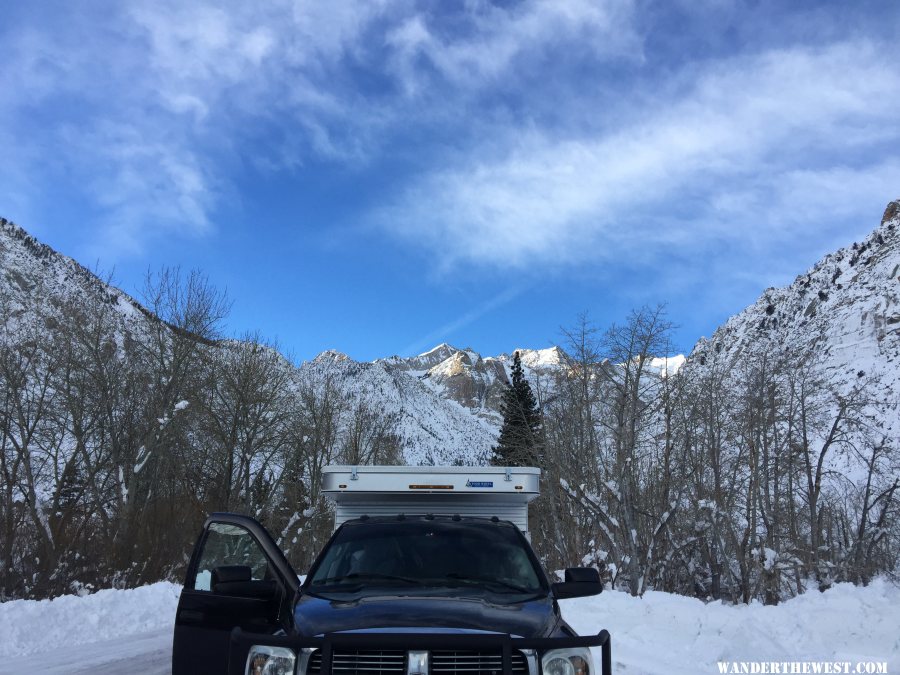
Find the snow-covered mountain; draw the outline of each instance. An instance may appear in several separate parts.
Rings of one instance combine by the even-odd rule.
[[[336,351],[327,351],[310,361],[294,366],[282,359],[283,367],[294,369],[288,381],[329,380],[346,400],[364,400],[373,408],[396,421],[396,432],[405,461],[415,464],[485,463],[501,425],[497,407],[503,384],[507,378],[503,359],[483,359],[473,352],[442,345],[421,356],[403,360],[398,357],[368,363],[355,361]],[[14,340],[27,325],[37,329],[64,311],[69,301],[77,298],[83,305],[107,309],[119,333],[137,334],[147,329],[147,319],[155,318],[146,308],[123,291],[107,283],[74,260],[41,243],[16,224],[0,218],[0,320],[5,328],[0,335]],[[239,348],[239,342],[230,340],[220,343],[227,348]]]
[[[320,379],[323,369],[334,374],[345,396],[361,398],[373,402],[384,415],[391,415],[398,423],[398,433],[405,460],[412,464],[481,464],[486,462],[497,439],[502,419],[500,408],[503,391],[508,382],[513,356],[505,354],[494,357],[484,357],[472,350],[442,344],[420,355],[406,358],[395,356],[371,362],[358,362],[339,352],[327,351],[298,367],[301,375],[319,371]],[[541,350],[518,350],[527,376],[536,386],[549,381],[560,366],[564,355],[558,347]]]
[[[507,372],[503,361],[495,358],[485,358],[470,349],[459,349],[447,344],[442,344],[416,357],[404,358],[396,356],[377,361],[393,373],[404,373],[413,378],[444,399],[452,400],[464,407],[478,418],[499,429],[499,418],[498,411],[504,385],[508,380]]]
[[[755,303],[730,319],[709,338],[700,340],[687,360],[687,373],[698,370],[714,354],[734,365],[761,338],[802,349],[822,363],[829,375],[847,389],[863,376],[877,383],[892,412],[885,419],[886,429],[896,424],[900,381],[900,200],[889,205],[880,226],[863,241],[829,255],[787,287],[767,289]],[[297,378],[329,372],[345,397],[364,397],[397,421],[397,431],[405,460],[410,463],[479,463],[485,461],[498,435],[501,420],[499,406],[514,352],[518,350],[527,375],[540,393],[551,388],[554,374],[564,368],[565,354],[558,346],[539,350],[521,349],[496,356],[483,356],[474,351],[442,344],[423,354],[407,358],[394,356],[372,362],[358,362],[338,352],[324,352],[315,359],[297,366]],[[0,218],[0,297],[6,305],[7,319],[24,321],[38,314],[35,308],[59,305],[67,298],[77,295],[97,304],[113,305],[124,330],[137,329],[137,316],[150,314],[139,303],[120,290],[110,286],[75,261],[37,241],[18,226]],[[652,364],[662,374],[673,373],[683,364],[682,356]]]
[[[136,326],[139,315],[149,316],[149,312],[139,303],[122,291],[106,283],[82,265],[37,240],[16,224],[0,217],[0,300],[6,320],[32,321],[41,316],[52,315],[53,309],[62,306],[68,299],[81,298],[98,307],[110,305],[122,326]]]
[[[898,199],[887,206],[880,225],[863,240],[827,255],[787,287],[766,289],[755,303],[731,318],[708,338],[699,340],[688,359],[688,373],[696,372],[715,358],[733,368],[759,344],[787,350],[821,366],[823,373],[839,391],[848,392],[858,383],[865,383],[880,405],[875,417],[880,417],[885,434],[896,437],[900,431],[900,245],[900,203]]]
[[[311,378],[319,383],[329,378],[346,399],[366,401],[383,416],[390,416],[396,423],[395,429],[405,461],[410,464],[482,464],[486,462],[499,430],[500,418],[495,412],[492,417],[483,408],[468,406],[453,397],[454,389],[443,386],[446,382],[436,385],[428,377],[429,371],[410,370],[398,360],[388,359],[371,363],[355,361],[337,351],[326,351],[312,360],[299,365],[297,375],[298,379]],[[469,357],[459,357],[449,352],[446,361],[462,360]]]
[[[552,375],[564,365],[564,352],[557,346],[539,350],[529,349],[515,349],[508,354],[484,357],[470,349],[460,349],[444,343],[416,357],[403,358],[395,356],[379,361],[391,369],[406,372],[426,382],[443,396],[455,400],[476,414],[489,420],[499,420],[498,412],[504,386],[509,382],[509,373],[515,352],[519,353],[523,369],[532,381]]]

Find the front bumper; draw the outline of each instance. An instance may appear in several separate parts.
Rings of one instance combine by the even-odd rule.
[[[332,654],[336,650],[392,649],[405,650],[496,650],[502,654],[503,675],[513,675],[511,663],[513,650],[527,651],[532,650],[539,654],[547,650],[580,647],[601,647],[601,675],[611,675],[611,643],[609,631],[602,630],[595,636],[528,638],[520,638],[501,633],[469,634],[432,633],[328,633],[321,637],[277,636],[244,632],[236,627],[230,635],[228,675],[244,675],[249,649],[254,645],[264,645],[290,648],[299,655],[304,648],[322,650],[321,675],[331,675]]]

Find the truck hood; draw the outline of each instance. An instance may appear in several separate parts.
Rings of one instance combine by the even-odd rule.
[[[369,596],[348,601],[331,600],[304,594],[295,607],[295,623],[298,633],[305,636],[314,636],[332,632],[395,629],[399,632],[436,630],[503,632],[522,637],[543,637],[552,635],[559,625],[559,617],[552,598],[548,596],[513,604],[492,603],[488,597],[404,596]]]

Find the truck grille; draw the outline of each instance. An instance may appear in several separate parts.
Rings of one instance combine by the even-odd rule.
[[[406,652],[398,650],[341,651],[337,649],[332,656],[332,675],[393,675],[406,673]],[[431,674],[436,675],[452,675],[456,673],[463,673],[467,675],[502,675],[502,654],[498,652],[434,650],[430,652]],[[511,655],[511,664],[513,675],[527,675],[528,669],[525,657],[521,652],[514,650]],[[321,675],[322,655],[318,650],[311,654],[306,675]]]
[[[332,675],[387,675],[405,672],[406,660],[406,652],[399,650],[343,651],[337,650],[332,653]],[[311,654],[309,666],[307,670],[308,675],[320,674],[322,657],[320,650]]]
[[[503,669],[502,654],[498,652],[470,651],[449,651],[437,650],[431,652],[431,670],[433,674],[464,673],[486,675],[501,674]],[[518,651],[513,651],[511,655],[511,667],[514,674],[518,673],[523,675],[527,673],[527,665],[524,655]]]

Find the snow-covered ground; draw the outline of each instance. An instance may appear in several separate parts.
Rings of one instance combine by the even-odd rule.
[[[640,600],[620,592],[608,592],[595,597],[561,601],[564,617],[581,634],[592,634],[605,627],[612,634],[613,664],[615,673],[691,675],[720,673],[716,662],[835,662],[850,662],[853,669],[858,662],[887,662],[887,673],[896,673],[900,667],[900,589],[883,580],[877,580],[865,588],[842,583],[823,593],[813,591],[775,606],[706,604],[696,599],[650,591]]]
[[[781,662],[788,661],[837,662],[886,662],[888,674],[900,669],[900,589],[879,579],[865,589],[842,584],[824,593],[812,592],[774,607],[755,605],[734,607],[649,591],[642,600],[617,592],[561,602],[565,618],[582,634],[593,634],[606,627],[612,634],[614,671],[618,673],[673,675],[719,674],[718,662]],[[133,590],[105,590],[86,597],[68,596],[49,601],[13,601],[0,604],[0,673],[168,673],[173,620],[180,586],[163,582]]]
[[[170,668],[172,629],[181,586],[166,582],[129,590],[104,590],[82,597],[71,595],[44,601],[19,600],[0,603],[0,673],[168,673]]]

